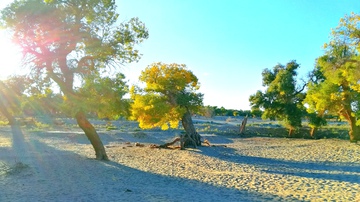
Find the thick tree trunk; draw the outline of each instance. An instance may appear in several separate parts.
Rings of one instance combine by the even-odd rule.
[[[79,126],[85,133],[85,134],[91,143],[95,151],[96,155],[96,159],[101,160],[109,160],[105,150],[105,148],[100,138],[92,124],[88,121],[84,113],[84,112],[81,111],[76,114],[76,119]]]
[[[351,115],[352,113],[351,107],[349,103],[348,105],[345,105],[343,109],[340,110],[340,114],[347,120],[350,126],[349,134],[350,142],[354,142],[355,143],[358,141],[360,141],[360,127],[356,125],[356,118]]]
[[[182,146],[185,147],[194,147],[201,146],[201,136],[197,133],[193,124],[190,112],[187,110],[182,119],[182,124],[186,132],[186,133],[182,139],[183,141]]]
[[[355,117],[351,117],[350,122],[350,129],[349,133],[350,141],[351,142],[357,143],[355,142],[360,141],[360,126],[358,126],[356,125],[356,121]]]

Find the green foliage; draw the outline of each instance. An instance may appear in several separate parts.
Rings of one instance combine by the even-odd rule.
[[[146,84],[145,88],[132,87],[131,94],[133,101],[131,113],[131,119],[139,121],[139,126],[144,129],[158,127],[165,129],[178,127],[179,122],[188,110],[194,113],[200,112],[202,104],[203,95],[195,91],[199,89],[198,79],[191,71],[187,70],[185,65],[181,64],[172,64],[154,63],[149,66],[141,73],[140,80]]]
[[[360,94],[360,86],[359,82],[360,78],[359,68],[360,63],[359,52],[359,45],[358,41],[360,37],[360,16],[352,14],[341,19],[338,27],[332,31],[331,39],[330,42],[324,45],[325,50],[325,54],[317,59],[317,65],[314,71],[316,73],[313,80],[310,81],[308,85],[308,93],[304,102],[309,106],[307,110],[311,113],[324,114],[339,114],[342,118],[346,119],[351,127],[349,132],[351,141],[356,141],[360,140],[360,129],[357,125],[359,124]]]
[[[318,127],[327,125],[327,121],[326,120],[323,116],[316,113],[310,113],[309,115],[308,113],[309,122],[309,126],[312,128],[318,128]]]
[[[129,116],[130,101],[123,99],[123,97],[128,91],[128,87],[125,81],[124,82],[125,77],[123,74],[119,73],[112,78],[108,77],[101,77],[97,74],[89,75],[85,78],[85,82],[83,84],[79,89],[79,94],[83,97],[88,98],[84,102],[84,106],[87,106],[86,111],[91,112],[97,114],[98,118],[104,118],[115,119],[120,116],[118,115]]]
[[[305,88],[297,89],[296,84],[296,70],[300,67],[295,61],[291,61],[285,66],[279,64],[275,66],[272,70],[266,69],[262,72],[263,80],[263,86],[267,87],[266,92],[258,91],[254,94],[250,96],[249,100],[253,110],[257,110],[261,109],[265,111],[264,112],[261,118],[274,120],[275,119],[283,121],[288,128],[293,129],[297,128],[301,126],[301,119],[303,115],[304,108],[301,102],[303,101],[304,95],[301,91]]]
[[[223,107],[219,108],[216,106],[206,106],[203,108],[203,112],[201,113],[200,114],[206,117],[208,117],[204,114],[205,112],[207,113],[211,112],[213,115],[214,116],[243,116],[250,115],[253,113],[249,110],[241,110],[227,109]]]
[[[254,108],[254,106],[251,110],[251,113],[250,114],[254,117],[262,117],[263,111],[258,108]]]

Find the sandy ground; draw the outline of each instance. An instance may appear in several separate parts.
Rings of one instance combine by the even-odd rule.
[[[26,140],[22,149],[12,147],[12,133],[9,127],[0,128],[0,201],[360,201],[360,146],[344,140],[332,139],[315,140],[255,137],[251,138],[243,138],[233,135],[219,135],[201,132],[202,136],[210,141],[211,145],[188,150],[154,149],[149,148],[149,144],[159,144],[170,141],[179,133],[175,129],[165,132],[157,130],[145,131],[134,130],[128,123],[123,123],[118,130],[108,131],[99,128],[99,134],[105,145],[111,161],[107,162],[94,160],[94,151],[83,133],[77,129],[70,128],[59,130],[50,130],[45,132],[22,130]],[[145,147],[134,147],[135,142],[142,143]]]

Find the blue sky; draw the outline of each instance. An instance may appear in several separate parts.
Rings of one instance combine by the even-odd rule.
[[[341,17],[352,12],[358,13],[360,6],[360,1],[338,0],[274,0],[270,1],[248,0],[154,0],[150,1],[140,0],[116,0],[122,22],[136,16],[147,25],[150,34],[149,39],[138,47],[143,56],[139,63],[125,65],[124,72],[131,83],[135,83],[141,71],[148,65],[154,62],[175,63],[184,63],[198,77],[201,84],[200,90],[204,95],[204,104],[232,109],[250,109],[248,98],[258,90],[263,89],[261,73],[265,68],[271,68],[279,63],[284,64],[294,59],[301,65],[298,78],[306,78],[306,74],[313,68],[315,59],[323,54],[322,44],[328,42],[331,29],[336,27]]]
[[[298,78],[306,78],[306,74],[313,68],[315,59],[323,54],[322,45],[329,40],[330,29],[336,27],[341,17],[352,12],[359,13],[360,1],[354,0],[261,0],[150,0],[116,0],[121,21],[126,21],[133,17],[137,17],[146,24],[150,35],[148,39],[137,47],[144,57],[137,63],[126,64],[122,69],[131,84],[136,84],[141,71],[148,65],[154,62],[175,63],[185,64],[198,77],[201,84],[200,90],[204,95],[204,104],[232,109],[250,109],[248,98],[258,90],[263,89],[261,73],[265,68],[273,68],[277,63],[285,64],[294,59],[301,65]],[[10,73],[10,68],[4,69],[0,59],[1,77],[6,72]],[[8,4],[12,0],[1,0],[0,9]],[[10,54],[9,48],[2,48],[1,54]],[[7,47],[4,40],[0,39],[1,47]]]

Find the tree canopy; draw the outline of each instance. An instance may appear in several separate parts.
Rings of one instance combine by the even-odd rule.
[[[359,87],[360,73],[359,69],[360,61],[359,55],[360,23],[359,24],[360,16],[352,14],[341,19],[338,27],[332,31],[330,42],[324,45],[325,50],[325,54],[317,59],[317,63],[316,70],[322,78],[308,83],[308,92],[305,101],[305,103],[309,105],[308,111],[320,113],[338,114],[343,118],[348,121],[350,128],[349,134],[350,140],[355,142],[360,140],[359,114],[360,104],[360,91]]]
[[[131,119],[138,120],[141,128],[149,128],[160,127],[163,129],[174,128],[178,127],[179,122],[187,111],[195,113],[200,111],[202,104],[203,95],[197,92],[199,85],[197,77],[182,64],[171,64],[155,63],[150,65],[143,71],[138,79],[146,84],[145,88],[140,88],[133,86],[131,90],[131,94],[133,101],[131,113]]]
[[[93,145],[96,152],[97,159],[107,159],[104,147],[94,128],[87,120],[85,111],[88,107],[85,101],[94,94],[81,93],[81,88],[87,88],[86,84],[96,76],[99,83],[106,82],[104,78],[109,77],[109,71],[118,73],[120,64],[136,61],[140,59],[140,54],[134,47],[148,37],[148,32],[143,23],[138,18],[133,18],[126,22],[118,23],[119,16],[116,12],[115,0],[25,0],[23,1],[15,1],[7,7],[1,11],[0,25],[13,33],[13,39],[22,49],[28,66],[34,74],[43,75],[42,78],[49,78],[57,84],[76,117],[78,123]],[[86,85],[78,87],[78,83]],[[114,92],[114,96],[120,95]]]
[[[266,69],[262,72],[263,80],[263,86],[268,88],[263,92],[258,90],[256,94],[251,95],[249,99],[251,105],[253,109],[263,109],[264,111],[262,118],[267,119],[276,119],[284,121],[285,125],[289,128],[289,134],[292,135],[292,131],[297,128],[301,126],[301,119],[303,112],[304,108],[301,102],[302,102],[304,95],[302,92],[304,90],[304,86],[299,88],[296,84],[296,77],[297,73],[296,71],[300,66],[294,61],[292,61],[288,63],[287,62],[286,66],[279,64],[272,68],[274,69]]]

